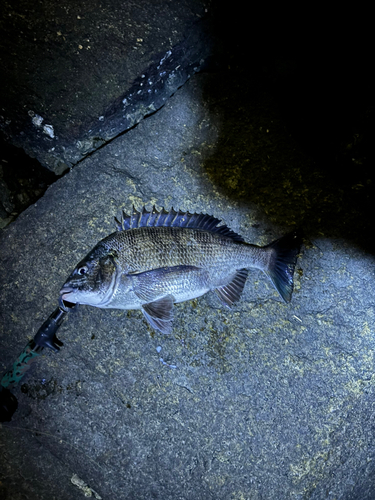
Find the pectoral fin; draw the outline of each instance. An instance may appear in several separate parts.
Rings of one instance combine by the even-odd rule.
[[[142,305],[142,311],[146,319],[153,328],[158,330],[165,334],[169,334],[172,330],[173,312],[174,297],[170,294],[155,301]]]
[[[142,306],[142,310],[147,320],[153,328],[157,329],[164,333],[170,333],[172,328],[173,310],[173,303],[192,299],[201,295],[209,291],[208,274],[204,269],[191,266],[182,266],[166,267],[135,274],[128,275],[132,282],[132,287],[135,295],[141,300]]]

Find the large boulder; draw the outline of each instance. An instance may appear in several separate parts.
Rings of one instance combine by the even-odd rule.
[[[360,209],[370,202],[368,185],[340,189],[301,152],[287,132],[269,93],[241,74],[195,75],[155,114],[86,159],[48,189],[44,196],[2,232],[0,243],[1,316],[0,331],[1,369],[8,367],[57,304],[58,290],[71,270],[96,242],[114,230],[113,216],[143,205],[212,213],[252,243],[265,244],[302,223],[306,234],[305,247],[297,266],[292,303],[285,305],[262,273],[251,271],[241,300],[231,311],[221,305],[214,293],[176,306],[173,334],[166,336],[151,331],[139,311],[103,310],[82,306],[71,312],[57,334],[65,344],[60,353],[45,352],[15,392],[20,405],[11,422],[1,426],[1,491],[4,499],[80,499],[83,495],[111,500],[140,498],[196,499],[311,499],[338,498],[370,500],[373,496],[374,452],[374,308],[373,257],[368,254],[370,221]]]
[[[210,17],[206,3],[194,0],[150,2],[146,0],[131,2],[106,1],[58,2],[51,0],[44,2],[31,2],[4,3],[0,15],[2,76],[0,80],[0,128],[7,139],[56,173],[60,174],[105,143],[137,123],[145,116],[156,111],[190,76],[203,67],[212,51],[212,34],[209,29]]]

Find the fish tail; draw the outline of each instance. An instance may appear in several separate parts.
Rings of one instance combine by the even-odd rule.
[[[297,230],[279,239],[262,248],[272,252],[267,268],[263,270],[269,278],[280,295],[285,302],[290,302],[291,300],[293,289],[293,276],[298,255],[302,245],[302,232]]]

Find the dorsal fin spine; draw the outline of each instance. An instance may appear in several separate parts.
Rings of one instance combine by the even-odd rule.
[[[115,216],[116,227],[118,231],[125,231],[131,229],[136,229],[142,227],[178,227],[194,229],[200,229],[218,233],[231,239],[237,242],[244,242],[243,238],[225,225],[219,225],[221,220],[207,214],[184,212],[180,210],[176,211],[172,208],[169,212],[163,208],[159,212],[154,205],[151,211],[147,211],[144,206],[141,212],[137,211],[134,206],[131,215],[127,215],[123,210],[120,222]]]

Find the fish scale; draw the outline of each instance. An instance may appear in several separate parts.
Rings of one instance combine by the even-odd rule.
[[[225,305],[232,306],[241,296],[250,268],[260,268],[270,279],[284,301],[289,302],[293,291],[293,273],[302,242],[300,233],[294,232],[263,247],[247,243],[218,219],[209,215],[162,209],[159,213],[154,207],[151,211],[134,209],[131,215],[122,214],[121,221],[115,218],[117,231],[100,241],[84,259],[78,264],[61,289],[62,299],[69,302],[85,304],[104,308],[141,309],[151,326],[165,333],[171,333],[173,317],[173,304],[198,297],[213,290]]]
[[[161,267],[182,265],[203,266],[213,268],[221,268],[223,263],[239,266],[241,262],[246,263],[253,257],[252,253],[254,249],[250,249],[251,245],[240,244],[227,237],[206,231],[186,228],[160,227],[145,227],[112,234],[104,240],[109,247],[116,252],[123,269],[129,272],[142,272]]]

